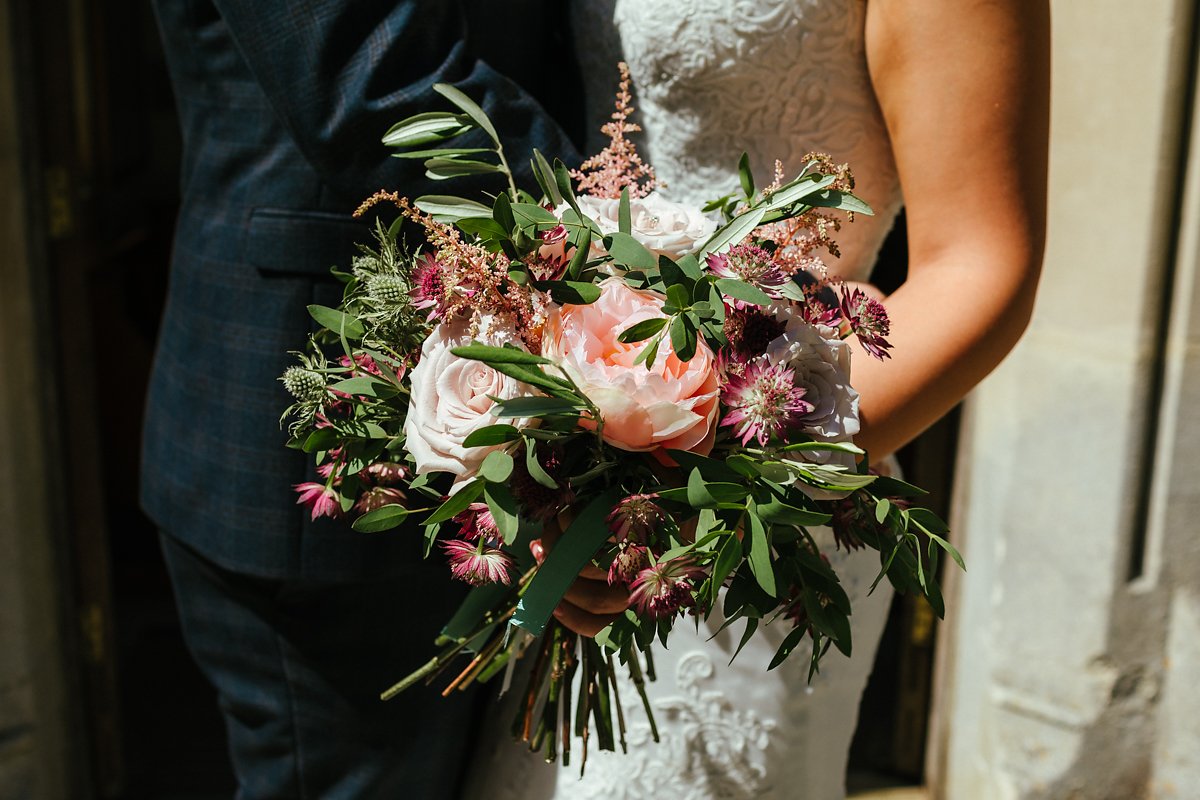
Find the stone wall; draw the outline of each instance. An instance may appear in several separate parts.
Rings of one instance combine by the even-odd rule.
[[[1042,290],[1031,329],[1013,354],[970,399],[961,437],[955,527],[968,564],[949,623],[951,652],[943,661],[933,767],[938,795],[951,800],[1117,800],[1200,796],[1197,721],[1198,556],[1200,421],[1193,412],[1200,397],[1200,307],[1194,304],[1193,283],[1200,253],[1200,178],[1184,175],[1194,88],[1196,11],[1191,0],[1145,0],[1134,8],[1124,0],[1054,1],[1050,232]]]

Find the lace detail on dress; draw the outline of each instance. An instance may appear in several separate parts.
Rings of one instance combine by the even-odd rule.
[[[623,59],[630,65],[638,110],[635,120],[644,127],[643,150],[673,199],[700,202],[737,187],[736,162],[744,149],[760,184],[770,180],[775,159],[781,160],[789,177],[800,170],[805,153],[820,150],[849,163],[858,180],[857,191],[877,213],[844,226],[838,238],[842,260],[828,259],[831,274],[865,280],[902,201],[886,129],[870,84],[864,47],[865,0],[586,0],[573,6],[573,21],[585,78],[591,130],[597,130],[609,112],[616,79],[615,61]]]

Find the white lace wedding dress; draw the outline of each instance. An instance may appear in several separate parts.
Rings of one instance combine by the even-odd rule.
[[[657,171],[670,198],[698,203],[737,187],[736,160],[745,149],[760,185],[770,181],[775,159],[781,160],[789,178],[802,166],[805,153],[819,150],[850,163],[858,181],[856,190],[877,212],[843,227],[838,239],[843,256],[827,259],[831,275],[865,280],[902,201],[886,131],[867,76],[863,37],[866,0],[576,0],[572,20],[596,130],[610,114],[618,60],[628,62],[634,82],[636,119],[645,129],[642,152]],[[545,764],[506,735],[512,712],[502,703],[496,709],[481,752],[473,765],[469,797],[502,800],[637,800],[662,797],[677,800],[755,799],[786,800],[833,800],[843,797],[847,753],[856,722],[859,698],[871,668],[891,596],[886,580],[868,597],[867,589],[879,566],[875,551],[837,551],[828,531],[818,531],[817,540],[839,574],[852,603],[853,659],[831,651],[810,686],[805,646],[774,672],[765,669],[788,627],[785,621],[762,629],[732,665],[728,664],[742,629],[740,623],[710,639],[721,622],[717,613],[698,631],[686,620],[677,625],[668,649],[655,652],[658,680],[648,686],[662,741],[654,744],[637,695],[627,680],[620,693],[629,729],[627,754],[590,751],[584,779],[579,780],[577,741],[571,768]]]

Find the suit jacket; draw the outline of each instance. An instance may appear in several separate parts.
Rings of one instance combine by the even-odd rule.
[[[337,305],[341,288],[329,275],[330,266],[347,265],[357,242],[370,242],[369,223],[350,218],[357,205],[376,189],[396,189],[409,196],[438,191],[412,161],[391,158],[379,139],[392,123],[417,112],[449,107],[431,88],[436,81],[453,82],[482,104],[499,128],[514,167],[521,167],[531,146],[572,159],[576,151],[553,116],[535,97],[478,55],[482,52],[541,93],[547,105],[579,97],[570,80],[573,59],[562,50],[566,32],[557,3],[510,2],[508,15],[496,14],[499,2],[471,4],[440,0],[155,0],[183,132],[182,201],[171,267],[169,290],[148,398],[143,444],[142,503],[161,529],[226,568],[260,576],[344,579],[405,571],[420,555],[415,536],[402,530],[372,535],[353,533],[343,521],[309,521],[291,486],[314,477],[306,456],[286,448],[278,416],[290,401],[277,379],[314,326],[304,308],[311,303]],[[471,26],[472,13],[487,9],[486,27]]]

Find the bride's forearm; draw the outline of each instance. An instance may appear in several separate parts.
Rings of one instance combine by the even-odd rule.
[[[1013,257],[1000,264],[993,254],[950,252],[936,262],[920,264],[907,282],[884,302],[892,323],[892,358],[879,362],[856,345],[853,362],[853,382],[861,395],[862,430],[856,440],[877,461],[909,442],[953,407],[1006,356],[1024,331],[1032,310],[1040,252]]]

